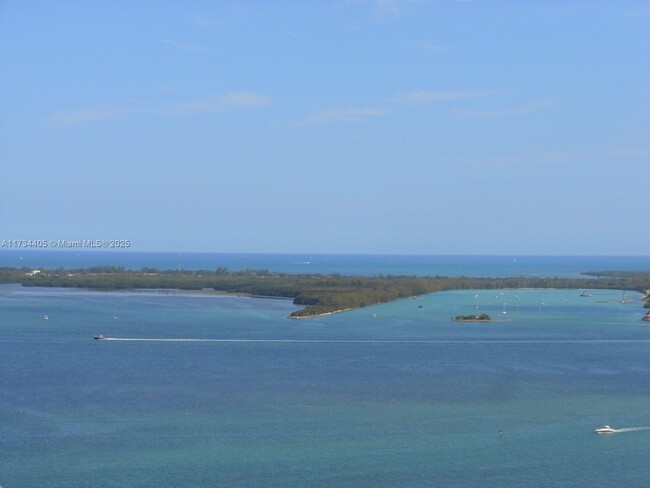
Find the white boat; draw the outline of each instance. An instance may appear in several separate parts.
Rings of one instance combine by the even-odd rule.
[[[595,430],[594,432],[598,434],[606,434],[615,433],[615,430],[613,429],[608,425],[605,425],[601,427],[596,429]]]
[[[97,340],[105,340],[106,338],[106,337],[102,335],[97,335],[99,336],[94,336],[94,339]]]

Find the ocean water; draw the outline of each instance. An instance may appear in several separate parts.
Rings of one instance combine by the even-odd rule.
[[[638,294],[612,291],[593,291],[591,297],[581,297],[578,290],[469,290],[445,292],[307,320],[286,319],[295,308],[291,301],[180,293],[132,292],[96,292],[0,285],[0,485],[4,487],[157,487],[161,486],[234,487],[420,487],[443,486],[466,487],[646,487],[650,474],[650,327],[640,320],[644,311]],[[476,310],[492,315],[491,323],[457,323],[449,318]],[[592,431],[605,423],[621,432],[597,436]],[[91,339],[98,334],[121,339],[155,339],[147,341]],[[569,274],[584,263],[557,268]]]
[[[140,269],[144,267],[163,269],[213,270],[219,267],[225,267],[233,270],[252,269],[268,269],[272,271],[292,273],[337,273],[347,275],[421,275],[495,277],[518,276],[542,276],[577,277],[584,271],[613,270],[650,270],[650,256],[512,256],[370,255],[320,254],[270,254],[130,252],[27,250],[1,249],[0,254],[0,266],[39,268],[80,268],[92,266],[122,266],[128,269]]]

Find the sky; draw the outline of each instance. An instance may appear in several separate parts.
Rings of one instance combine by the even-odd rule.
[[[647,255],[650,249],[648,171],[650,167],[650,1],[333,0],[329,1],[142,1],[134,2],[0,0],[0,240],[129,240],[131,251],[444,254]]]

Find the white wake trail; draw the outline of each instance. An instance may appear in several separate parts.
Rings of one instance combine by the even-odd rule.
[[[421,344],[461,345],[468,344],[497,345],[523,345],[546,344],[650,344],[650,339],[605,339],[547,340],[543,339],[537,340],[410,340],[336,339],[244,339],[240,338],[226,339],[176,338],[128,338],[104,337],[100,340],[107,341],[159,342],[201,342],[224,343],[276,343],[299,344],[408,344],[416,345]]]
[[[633,427],[627,428],[613,429],[615,434],[616,433],[632,432],[641,431],[650,431],[650,426],[643,426],[641,427]]]

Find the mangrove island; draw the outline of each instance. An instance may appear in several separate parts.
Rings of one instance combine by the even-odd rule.
[[[487,322],[492,320],[488,314],[483,313],[479,315],[459,315],[452,320],[456,321],[467,322]]]
[[[440,291],[471,289],[560,288],[571,289],[620,289],[645,293],[645,307],[650,308],[647,294],[650,289],[650,271],[637,273],[609,271],[587,273],[592,277],[578,278],[551,278],[529,277],[491,278],[428,276],[348,276],[335,273],[325,275],[317,274],[293,274],[274,272],[267,270],[243,270],[235,271],[224,268],[213,270],[159,270],[151,268],[132,270],[109,266],[98,266],[82,269],[52,269],[0,268],[0,283],[15,283],[24,286],[47,287],[68,287],[103,290],[134,290],[138,289],[177,290],[230,293],[242,295],[292,299],[294,304],[305,307],[292,313],[289,317],[300,318],[333,313]]]

